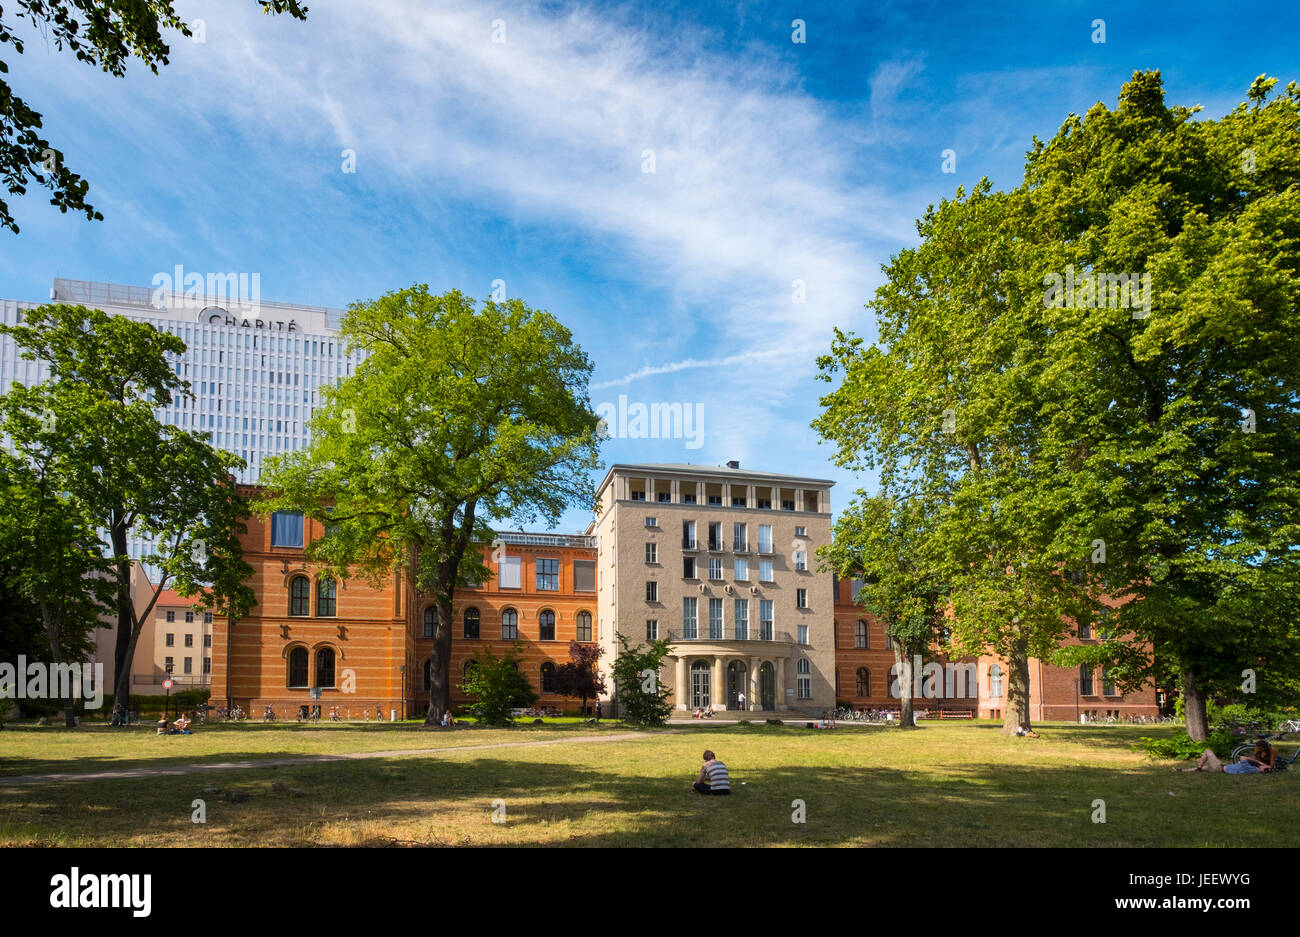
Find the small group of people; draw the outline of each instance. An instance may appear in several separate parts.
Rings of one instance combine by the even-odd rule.
[[[1039,738],[1039,735],[1030,728],[1028,722],[1022,722],[1018,728],[1015,734],[1020,737]]]
[[[1227,774],[1249,774],[1264,773],[1273,770],[1276,763],[1277,751],[1267,740],[1259,738],[1251,755],[1241,757],[1237,763],[1223,763],[1211,749],[1205,749],[1195,767],[1175,770],[1189,772],[1219,772]]]
[[[192,723],[188,713],[183,713],[178,716],[174,722],[170,722],[165,716],[157,722],[157,735],[193,734],[191,727]]]
[[[713,707],[710,705],[706,707],[697,708],[692,717],[697,719],[712,718],[715,714]]]
[[[448,728],[454,728],[456,725],[456,721],[454,718],[450,709],[444,711],[440,721],[441,727]]]

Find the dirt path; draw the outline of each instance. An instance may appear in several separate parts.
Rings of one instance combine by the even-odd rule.
[[[0,777],[0,787],[41,782],[131,779],[176,776],[215,771],[243,770],[369,759],[430,756],[446,753],[569,744],[588,744],[638,740],[679,733],[669,729],[669,732],[634,732],[583,738],[568,737],[542,740],[455,746],[429,749],[411,749],[309,756],[275,759],[254,759],[232,762],[197,763],[164,768],[140,767],[81,773],[51,773]]]

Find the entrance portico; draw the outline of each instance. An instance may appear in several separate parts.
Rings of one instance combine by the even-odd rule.
[[[787,662],[793,646],[763,641],[762,653],[753,653],[749,650],[711,646],[675,646],[670,657],[674,659],[673,705],[677,711],[711,707],[716,711],[740,710],[739,695],[743,692],[745,699],[743,709],[749,711],[778,711],[791,709],[787,702]]]

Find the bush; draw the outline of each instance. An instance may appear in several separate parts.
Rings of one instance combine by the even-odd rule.
[[[167,695],[133,695],[129,697],[129,709],[142,714],[149,713],[163,713],[165,706],[169,706],[172,713],[193,711],[208,703],[211,695],[210,689],[184,689],[171,694],[169,704]],[[105,711],[111,715],[111,702],[106,700]]]
[[[667,641],[660,639],[645,645],[630,646],[624,635],[617,633],[620,647],[612,669],[620,715],[627,724],[633,726],[663,726],[672,711],[672,706],[667,700],[670,691],[657,678],[663,660],[671,650]],[[678,693],[684,692],[684,688],[678,687]]]
[[[521,658],[521,645],[517,643],[499,659],[487,647],[479,648],[460,688],[476,699],[467,708],[480,724],[493,725],[508,725],[512,723],[512,709],[531,706],[538,699],[538,695],[518,665]]]
[[[1185,759],[1198,758],[1206,748],[1210,748],[1222,759],[1228,758],[1236,745],[1240,743],[1240,739],[1234,738],[1231,733],[1225,730],[1218,730],[1210,734],[1206,741],[1191,740],[1184,730],[1167,738],[1141,737],[1133,746],[1133,751],[1144,751],[1153,757],[1167,759]]]

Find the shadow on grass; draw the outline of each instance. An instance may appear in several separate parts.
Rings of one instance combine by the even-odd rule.
[[[548,763],[494,755],[361,761],[142,781],[62,782],[0,791],[0,839],[15,839],[14,829],[56,843],[81,835],[108,846],[145,837],[151,844],[308,846],[343,842],[366,845],[554,845],[628,847],[845,845],[868,846],[1199,846],[1300,845],[1300,835],[1278,819],[1300,808],[1300,787],[1289,777],[1171,774],[1167,766],[1009,765],[954,761],[940,765],[763,767],[732,763],[732,797],[702,797],[688,791],[696,766],[682,751],[681,773],[638,773],[638,763],[660,767],[666,754],[619,748],[586,764]],[[207,825],[201,830],[191,822],[191,804],[210,785],[243,790],[251,799],[235,805],[207,797]],[[502,807],[501,824],[491,818]]]

